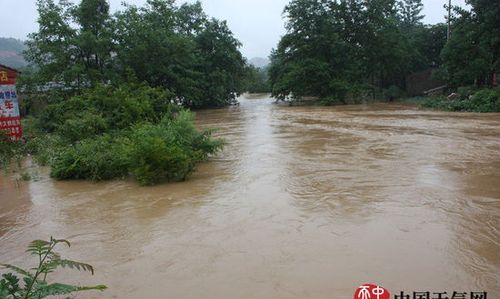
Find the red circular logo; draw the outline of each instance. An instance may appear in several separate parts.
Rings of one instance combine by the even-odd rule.
[[[362,284],[356,291],[354,295],[354,299],[390,299],[390,294],[388,290],[380,286],[375,285],[371,284]]]

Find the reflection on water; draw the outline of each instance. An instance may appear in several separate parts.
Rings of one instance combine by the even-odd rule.
[[[187,182],[140,188],[135,182],[55,182],[43,175],[41,180],[16,186],[9,178],[0,177],[0,260],[25,264],[23,253],[26,244],[33,238],[47,237],[52,234],[74,240],[69,257],[89,262],[97,268],[95,277],[79,276],[76,281],[87,284],[104,282],[111,288],[103,294],[92,294],[97,298],[349,298],[360,283],[380,283],[390,290],[423,291],[489,291],[492,298],[500,296],[500,114],[464,114],[422,111],[412,107],[392,105],[329,107],[290,107],[273,105],[271,98],[241,98],[241,106],[197,112],[199,127],[218,127],[217,135],[227,140],[225,151],[203,165]],[[59,278],[67,280],[63,272]]]

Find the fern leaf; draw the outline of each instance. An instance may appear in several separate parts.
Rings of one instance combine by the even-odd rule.
[[[16,266],[8,264],[4,264],[0,263],[0,267],[6,268],[14,271],[25,276],[32,277],[34,276],[30,273],[30,272]]]
[[[76,292],[93,290],[104,291],[107,287],[103,285],[93,286],[77,286],[69,285],[58,283],[54,283],[52,284],[39,284],[36,289],[35,294],[40,298],[44,298],[50,296],[67,295]]]
[[[67,240],[63,239],[53,239],[52,237],[52,242],[54,242],[54,244],[64,243],[65,244],[69,247],[71,247],[71,243]]]
[[[76,269],[80,271],[84,271],[91,272],[92,275],[94,275],[94,270],[92,266],[88,264],[78,262],[69,260],[61,259],[56,259],[48,262],[43,266],[49,269],[54,269],[58,267],[66,268],[67,267],[71,269]]]
[[[43,255],[47,253],[49,251],[51,243],[43,240],[35,240],[30,243],[26,252],[30,253],[34,255]]]

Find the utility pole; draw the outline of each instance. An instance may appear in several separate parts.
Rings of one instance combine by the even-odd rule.
[[[449,0],[448,8],[448,12],[447,27],[447,40],[449,40],[451,36],[451,0]]]

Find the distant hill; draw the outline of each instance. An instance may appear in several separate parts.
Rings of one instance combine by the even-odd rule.
[[[270,63],[269,59],[260,57],[256,57],[249,60],[249,63],[256,67],[261,68],[268,66]]]
[[[27,64],[22,55],[22,53],[26,48],[23,41],[12,38],[0,38],[0,64],[15,68],[20,68],[26,66]]]

